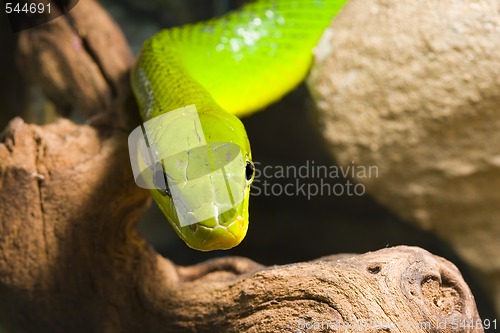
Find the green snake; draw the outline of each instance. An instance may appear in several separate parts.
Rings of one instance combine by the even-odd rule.
[[[180,238],[190,247],[202,251],[231,248],[239,244],[247,233],[249,217],[248,212],[250,186],[255,173],[249,142],[245,129],[238,117],[261,109],[280,98],[300,83],[307,74],[313,59],[313,49],[333,18],[347,0],[258,0],[217,19],[162,31],[145,42],[131,75],[132,88],[145,124],[138,133],[140,138],[145,137],[141,146],[131,150],[132,163],[143,171],[143,187],[150,188],[153,198]],[[129,145],[137,144],[129,138]]]

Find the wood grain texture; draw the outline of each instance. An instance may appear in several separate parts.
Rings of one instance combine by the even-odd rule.
[[[116,111],[124,101],[129,94],[128,71],[133,61],[133,57],[128,45],[120,29],[107,13],[95,1],[81,1],[68,13],[48,23],[24,31],[19,34],[18,40],[19,66],[29,81],[41,88],[43,92],[56,106],[61,113],[68,113],[76,109],[84,114],[89,115],[104,111]]]

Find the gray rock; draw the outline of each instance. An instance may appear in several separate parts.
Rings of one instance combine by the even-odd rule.
[[[316,101],[318,122],[334,158],[344,165],[375,166],[379,176],[357,178],[377,200],[407,220],[435,233],[450,244],[484,280],[496,296],[497,310],[500,314],[500,5],[498,0],[471,1],[449,0],[380,0],[372,1],[350,0],[316,50],[317,60],[308,82]]]

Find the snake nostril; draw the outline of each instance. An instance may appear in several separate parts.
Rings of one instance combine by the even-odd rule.
[[[194,233],[196,233],[196,232],[198,229],[198,223],[193,223],[195,224],[191,224],[187,227]]]
[[[224,227],[228,227],[231,224],[236,220],[238,214],[238,210],[235,208],[233,208],[219,215],[218,218],[219,224]]]

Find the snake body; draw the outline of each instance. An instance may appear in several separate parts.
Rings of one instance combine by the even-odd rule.
[[[197,134],[205,137],[204,145],[198,149],[198,155],[187,153],[178,158],[174,164],[183,166],[179,172],[179,188],[184,191],[182,204],[192,217],[201,217],[198,223],[183,226],[179,222],[179,211],[175,209],[172,194],[164,189],[152,189],[151,194],[178,235],[192,248],[204,251],[231,248],[239,244],[246,234],[248,226],[248,209],[249,193],[254,171],[249,141],[244,127],[238,117],[262,108],[279,99],[304,79],[312,62],[312,51],[324,31],[346,0],[259,0],[217,19],[162,31],[145,42],[131,75],[131,83],[143,120],[148,121],[171,111],[195,104],[201,126]],[[160,123],[161,130],[154,131],[150,140],[156,154],[182,143],[187,134],[183,129],[167,130],[169,125]],[[224,182],[207,181],[212,187],[186,187],[187,183],[196,178],[221,169],[221,164],[214,155],[214,145],[225,149],[228,162],[235,161],[229,170],[224,170]],[[223,210],[219,192],[230,188],[232,208]],[[202,218],[199,212],[208,209],[215,210],[210,218]],[[174,176],[159,164],[164,178],[170,180]],[[220,199],[214,205],[215,196]],[[235,160],[236,154],[242,158]],[[235,195],[242,200],[234,200]]]

